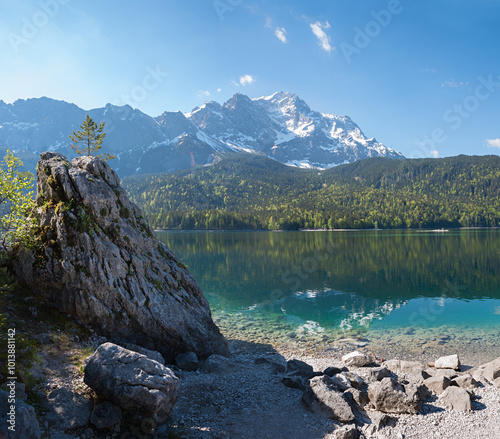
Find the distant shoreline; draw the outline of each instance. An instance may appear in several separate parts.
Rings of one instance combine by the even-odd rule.
[[[370,229],[304,229],[292,230],[280,229],[276,230],[260,229],[154,229],[154,232],[355,232],[370,231],[374,232],[383,231],[409,231],[432,232],[438,232],[456,230],[491,230],[500,229],[500,227],[491,227],[485,226],[483,227],[450,227],[445,229],[429,228],[398,228],[376,229],[372,228]]]

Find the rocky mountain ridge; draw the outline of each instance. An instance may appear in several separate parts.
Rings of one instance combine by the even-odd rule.
[[[98,122],[104,121],[107,136],[102,145],[105,151],[118,156],[112,165],[120,176],[144,173],[170,172],[191,167],[191,153],[196,165],[208,165],[229,154],[244,153],[264,155],[291,166],[318,168],[324,169],[370,157],[404,158],[401,154],[387,147],[373,138],[367,138],[358,126],[347,116],[340,116],[313,111],[306,103],[295,94],[279,92],[270,96],[252,99],[242,94],[236,94],[222,105],[216,102],[207,102],[189,113],[167,112],[153,118],[129,106],[116,106],[109,104],[104,107],[86,111],[73,104],[46,98],[19,100],[11,104],[0,101],[0,147],[26,153],[25,161],[34,163],[38,154],[48,149],[60,152],[70,158],[74,157],[68,136],[73,130],[77,130],[87,113]]]

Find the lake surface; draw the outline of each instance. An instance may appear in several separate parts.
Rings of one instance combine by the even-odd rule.
[[[327,346],[340,337],[364,338],[371,346],[389,354],[390,345],[396,350],[403,344],[414,354],[450,349],[462,350],[464,355],[480,354],[494,358],[500,356],[498,340],[500,333],[500,230],[451,230],[447,232],[411,231],[230,232],[158,232],[159,239],[165,243],[182,259],[202,288],[212,307],[214,318],[226,334],[236,337],[241,336],[254,341],[302,344],[319,348]]]

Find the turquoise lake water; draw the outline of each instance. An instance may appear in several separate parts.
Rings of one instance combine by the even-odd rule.
[[[407,334],[411,342],[424,339],[431,344],[433,335],[440,334],[447,343],[450,337],[469,342],[480,336],[485,349],[495,350],[500,328],[500,230],[474,230],[426,231],[371,231],[251,232],[158,232],[159,239],[168,245],[188,267],[209,300],[217,323],[233,334],[238,331],[266,340],[306,339],[312,343],[324,343],[329,337],[355,335],[381,339]]]

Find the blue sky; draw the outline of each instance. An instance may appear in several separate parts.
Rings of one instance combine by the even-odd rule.
[[[46,96],[72,102],[85,109],[105,106],[108,102],[118,105],[129,104],[153,116],[169,111],[188,111],[207,100],[223,102],[239,91],[253,98],[279,91],[295,92],[315,110],[350,116],[366,134],[410,157],[447,156],[461,154],[500,154],[500,1],[496,0],[358,0],[300,1],[204,0],[88,1],[66,0],[15,1],[0,0],[0,98],[9,103],[21,98]]]

